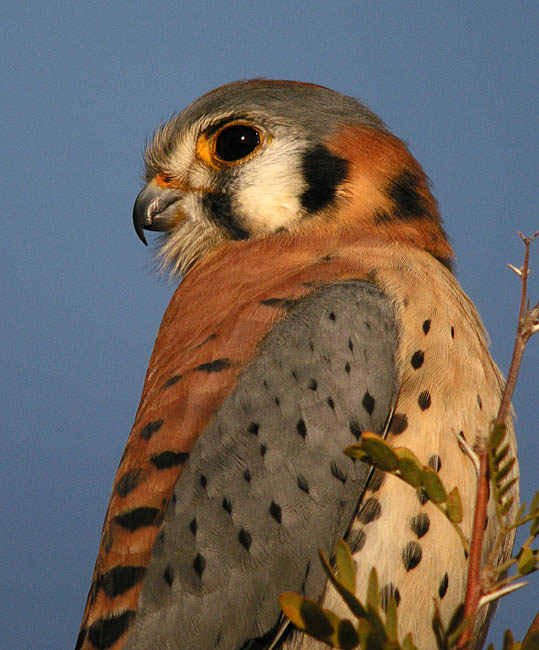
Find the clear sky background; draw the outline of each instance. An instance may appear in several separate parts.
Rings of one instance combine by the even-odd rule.
[[[68,2],[4,1],[1,12],[0,196],[3,232],[0,247],[2,448],[0,474],[2,500],[0,606],[0,649],[5,650],[63,650],[74,646],[95,560],[99,537],[114,474],[133,420],[156,332],[174,287],[153,273],[150,250],[141,246],[131,226],[131,209],[141,183],[143,144],[159,123],[211,88],[236,79],[260,76],[316,82],[364,100],[410,147],[431,178],[457,257],[457,276],[478,307],[491,336],[493,355],[505,373],[509,363],[519,296],[519,281],[504,265],[521,263],[523,248],[515,232],[537,231],[538,71],[537,61],[538,3],[498,0],[470,2],[354,0],[254,1]],[[528,501],[537,487],[539,337],[529,345],[514,402],[518,420],[523,495]],[[509,624],[521,639],[539,603],[539,581],[532,576],[529,588],[503,601],[490,636],[500,648],[502,632]],[[531,298],[539,297],[539,241],[532,252]]]

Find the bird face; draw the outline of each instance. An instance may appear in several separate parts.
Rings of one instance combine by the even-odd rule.
[[[314,230],[323,231],[353,226],[359,235],[373,229],[410,239],[411,228],[402,228],[389,216],[407,206],[413,211],[423,199],[422,216],[439,225],[440,221],[423,173],[400,141],[390,135],[381,120],[357,101],[320,86],[292,82],[253,80],[226,85],[201,97],[157,131],[146,151],[146,185],[136,199],[133,216],[136,233],[146,243],[143,230],[163,231],[164,235],[159,252],[162,268],[169,268],[173,274],[184,273],[211,251],[230,242],[271,237]],[[399,150],[403,149],[406,162],[412,161],[419,169],[410,174],[399,205],[392,199],[388,183],[399,183],[387,175],[399,171]],[[345,206],[360,201],[352,219]],[[410,221],[410,209],[401,221]],[[385,152],[379,142],[386,142]]]

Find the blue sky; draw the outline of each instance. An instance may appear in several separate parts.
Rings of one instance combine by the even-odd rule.
[[[521,263],[522,248],[515,231],[528,234],[539,228],[536,206],[538,133],[537,40],[538,10],[536,2],[343,1],[263,2],[243,1],[51,2],[6,2],[2,7],[0,156],[3,235],[0,262],[3,421],[0,478],[3,501],[0,647],[6,650],[57,650],[73,647],[87,593],[112,480],[137,407],[145,371],[159,323],[174,287],[152,272],[151,251],[141,246],[131,226],[131,208],[141,185],[143,144],[159,123],[209,89],[235,79],[259,76],[316,82],[362,99],[408,144],[431,178],[457,257],[457,277],[477,305],[492,338],[492,353],[504,372],[508,369],[519,296],[518,280],[504,265]],[[539,340],[531,340],[514,400],[518,421],[523,496],[529,500],[537,486],[537,424]],[[520,639],[533,617],[539,591],[537,578],[529,588],[503,601],[490,635],[500,648],[503,629],[510,625]],[[532,252],[531,297],[539,297],[539,243]]]

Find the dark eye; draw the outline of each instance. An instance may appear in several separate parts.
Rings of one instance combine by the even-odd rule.
[[[258,130],[250,126],[243,124],[233,124],[222,129],[216,137],[215,146],[215,155],[221,160],[225,162],[233,162],[241,160],[253,152],[261,144],[261,136]]]

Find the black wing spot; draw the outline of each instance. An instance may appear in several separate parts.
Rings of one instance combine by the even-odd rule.
[[[408,419],[406,413],[394,413],[391,420],[389,427],[389,432],[395,435],[401,434],[407,429],[408,425]]]
[[[357,420],[354,419],[350,421],[349,426],[350,431],[353,436],[358,440],[361,438],[362,432],[362,431]]]
[[[313,378],[311,378],[308,384],[308,388],[313,391],[316,391],[318,386],[318,381]]]
[[[168,564],[164,571],[163,576],[164,579],[167,584],[171,587],[174,580],[174,569],[169,565]]]
[[[366,412],[371,416],[373,412],[375,407],[375,399],[371,396],[367,389],[364,395],[362,401],[363,408],[364,408]]]
[[[252,422],[248,425],[247,430],[250,434],[257,435],[258,435],[259,429],[259,424],[255,422]]]
[[[241,545],[242,545],[248,552],[252,542],[252,537],[250,533],[242,527],[240,531],[238,534],[238,539]]]
[[[230,499],[229,499],[226,497],[224,497],[222,502],[222,506],[225,510],[227,512],[230,514],[232,513],[232,505]]]
[[[95,583],[96,592],[101,588],[108,598],[114,598],[126,592],[142,581],[146,573],[146,567],[140,566],[124,566],[118,565],[105,573],[98,576]]]
[[[195,557],[193,561],[193,567],[196,573],[199,577],[202,577],[202,575],[206,566],[206,561],[204,557],[199,553],[198,553]]]
[[[163,418],[158,420],[149,422],[145,427],[141,430],[140,437],[148,441],[153,435],[159,431],[164,422]]]
[[[250,472],[249,469],[246,469],[243,474],[244,478],[247,482],[250,482],[252,477]]]
[[[181,374],[177,374],[172,376],[162,385],[162,390],[166,389],[178,383],[181,379],[183,375]]]
[[[115,643],[127,630],[135,615],[135,611],[129,610],[119,615],[100,619],[91,625],[88,631],[88,639],[97,650],[106,650],[115,644]]]
[[[201,474],[199,478],[199,483],[204,489],[207,485],[207,478],[205,475]]]
[[[299,435],[304,439],[306,438],[307,433],[307,429],[304,420],[300,418],[297,423],[296,428]]]
[[[114,519],[120,526],[132,532],[140,528],[148,526],[155,525],[160,511],[156,508],[150,507],[138,507],[128,512],[116,515]]]
[[[347,374],[349,374],[351,370],[351,367],[349,362],[346,362],[344,368]]]
[[[297,477],[297,483],[299,488],[304,492],[308,494],[309,494],[309,487],[306,479],[303,475],[299,474]]]
[[[332,476],[333,476],[338,480],[344,484],[346,483],[347,479],[346,473],[343,471],[335,461],[332,461],[330,465],[330,469]]]
[[[126,496],[131,492],[139,485],[141,477],[141,470],[134,469],[126,472],[118,481],[114,489],[115,493],[122,498]]]
[[[270,515],[280,524],[282,520],[282,514],[281,507],[274,501],[272,501],[272,502],[269,509]]]
[[[195,516],[191,521],[189,525],[189,528],[191,532],[195,537],[197,532],[198,526],[198,524]]]
[[[189,456],[189,452],[176,452],[171,450],[167,450],[158,454],[153,454],[150,459],[152,464],[159,470],[162,470],[178,466],[184,464]]]
[[[334,401],[331,396],[327,398],[327,403],[329,407],[333,410],[335,410],[335,405]]]
[[[220,358],[222,359],[217,359],[211,362],[201,364],[193,369],[196,371],[204,371],[208,373],[215,372],[219,372],[231,366],[231,360],[227,358]]]

